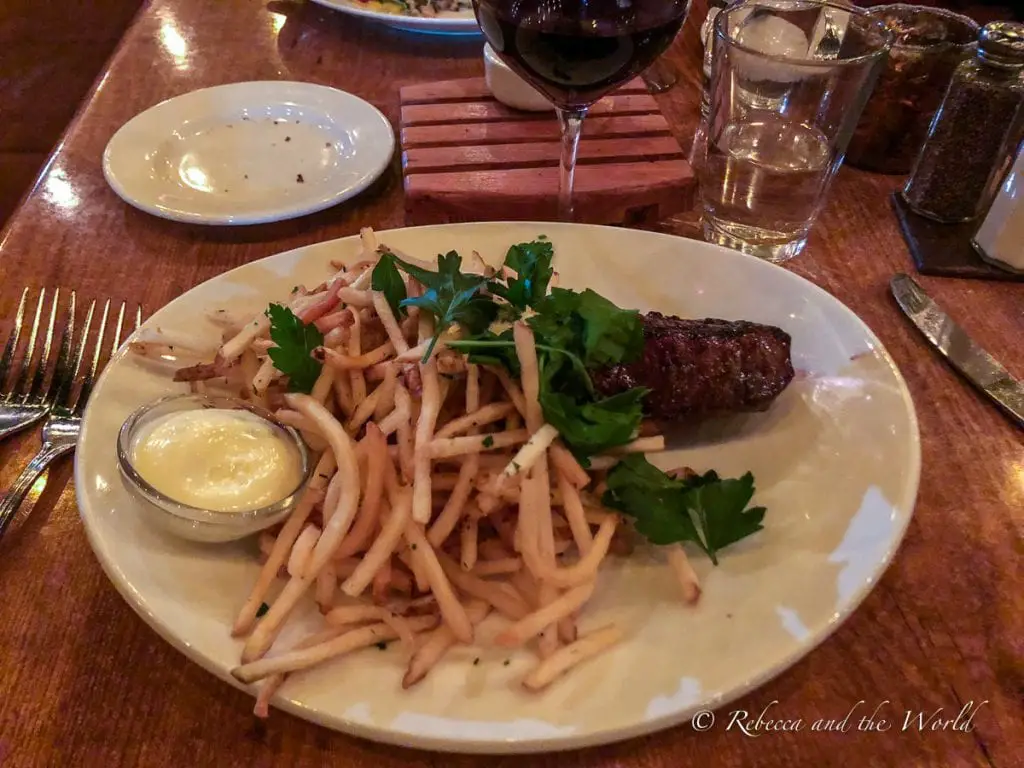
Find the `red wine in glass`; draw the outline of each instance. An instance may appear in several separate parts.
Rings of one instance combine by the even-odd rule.
[[[590,105],[647,68],[671,43],[683,23],[690,0],[474,0],[476,15],[482,31],[493,49],[511,68],[550,100],[557,110],[562,130],[562,148],[559,199],[559,219],[572,220],[572,180],[582,121]]]

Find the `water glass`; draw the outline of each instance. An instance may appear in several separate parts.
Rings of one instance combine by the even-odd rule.
[[[709,109],[700,139],[701,148],[697,160],[705,239],[775,262],[782,262],[800,253],[824,201],[829,184],[841,164],[847,144],[884,63],[893,37],[883,23],[865,12],[840,2],[800,0],[750,0],[723,8],[715,20]]]

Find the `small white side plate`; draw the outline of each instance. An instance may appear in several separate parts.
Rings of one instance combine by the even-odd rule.
[[[480,29],[474,13],[470,11],[464,11],[444,13],[434,17],[414,16],[376,10],[356,0],[312,0],[317,4],[340,12],[373,20],[395,29],[412,32],[443,35],[481,35]]]
[[[183,222],[225,225],[252,224],[283,220],[322,210],[357,195],[384,172],[394,152],[395,139],[391,124],[377,108],[349,93],[310,83],[267,81],[238,83],[197,90],[155,105],[123,125],[110,140],[103,155],[104,176],[116,193],[131,205],[157,216]]]

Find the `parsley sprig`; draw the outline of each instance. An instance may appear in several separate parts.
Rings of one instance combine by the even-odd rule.
[[[632,454],[623,458],[608,474],[606,491],[601,499],[606,506],[619,510],[634,518],[636,530],[654,544],[661,545],[689,541],[700,547],[717,566],[717,551],[762,529],[762,522],[766,511],[764,507],[747,508],[755,491],[753,475],[749,472],[737,479],[722,479],[713,471],[687,479],[672,478],[648,462],[642,454]]]
[[[495,280],[490,282],[488,287],[491,293],[504,299],[512,306],[520,310],[533,306],[545,296],[552,276],[553,244],[549,241],[539,239],[531,242],[516,244],[510,247],[506,255],[504,265],[517,272],[517,276],[505,282]]]
[[[371,288],[375,291],[382,292],[396,318],[405,315],[406,311],[402,304],[407,295],[405,283],[396,267],[396,257],[391,252],[383,252],[380,257],[371,274]]]
[[[396,315],[409,306],[417,306],[435,318],[435,335],[424,359],[428,358],[439,336],[455,322],[464,329],[464,338],[449,342],[449,346],[465,353],[471,362],[505,367],[514,376],[521,374],[511,329],[497,333],[488,328],[496,318],[514,320],[524,316],[535,335],[540,377],[539,397],[545,420],[558,430],[561,439],[585,465],[589,457],[634,439],[642,419],[642,408],[647,389],[637,388],[603,398],[595,390],[588,370],[634,361],[643,353],[643,322],[638,312],[623,309],[591,290],[548,289],[552,275],[553,246],[548,240],[542,238],[510,247],[504,263],[518,274],[506,282],[460,273],[461,257],[453,251],[439,257],[437,273],[408,263],[388,252],[382,256],[372,275],[372,288],[383,292]],[[670,477],[636,453],[625,457],[609,471],[603,503],[633,518],[636,530],[654,544],[695,543],[718,565],[717,552],[761,529],[765,507],[747,507],[754,495],[754,478],[749,472],[738,478],[721,478],[713,471],[683,480]],[[421,297],[407,298],[399,268],[422,283],[426,289]]]
[[[580,292],[555,287],[548,295],[529,295],[534,312],[526,321],[535,334],[540,370],[540,402],[545,419],[559,430],[563,440],[581,462],[586,462],[589,456],[628,442],[635,436],[642,419],[642,402],[647,390],[637,388],[603,399],[595,391],[588,369],[631,361],[641,354],[643,346],[643,328],[639,312],[621,309],[592,290]],[[514,375],[520,374],[511,331],[507,330],[500,334],[486,332],[470,339],[450,343],[450,347],[467,352],[472,362],[504,366]],[[523,269],[532,285],[545,284],[550,275],[550,262],[542,255]],[[510,248],[507,259],[516,258],[523,265],[522,245]]]
[[[270,336],[276,346],[269,349],[268,354],[277,369],[289,377],[289,391],[307,393],[311,391],[322,369],[322,363],[312,357],[313,350],[323,345],[324,337],[314,324],[303,324],[300,318],[288,307],[278,304],[270,304],[266,312],[271,321]]]
[[[461,273],[462,258],[456,251],[438,256],[438,271],[434,272],[409,263],[390,253],[384,253],[375,270],[373,278],[388,297],[389,303],[398,296],[397,283],[402,282],[397,266],[424,285],[426,291],[419,297],[400,298],[396,303],[399,308],[415,306],[431,314],[435,322],[434,335],[422,360],[428,360],[440,336],[456,322],[470,334],[482,333],[497,315],[498,305],[482,291],[487,283],[487,277]],[[385,286],[391,286],[392,294],[388,295]]]

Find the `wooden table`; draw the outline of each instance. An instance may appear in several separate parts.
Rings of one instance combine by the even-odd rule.
[[[0,766],[283,766],[321,764],[359,768],[508,765],[672,768],[693,765],[1017,766],[1024,758],[1024,547],[1024,448],[1021,434],[942,363],[898,312],[886,289],[890,275],[912,267],[885,198],[895,182],[844,168],[807,250],[790,268],[826,288],[866,320],[890,350],[908,381],[920,413],[924,472],[916,514],[893,566],[856,614],[823,645],[774,682],[726,709],[758,712],[775,702],[773,716],[794,719],[840,718],[857,704],[899,723],[887,732],[741,734],[735,729],[697,733],[688,726],[622,744],[567,754],[487,759],[419,753],[354,740],[276,712],[266,726],[253,721],[250,699],[188,662],[138,619],[107,582],[87,544],[77,515],[69,461],[52,470],[30,516],[19,519],[0,545]],[[153,310],[187,289],[235,265],[290,248],[356,232],[363,223],[385,228],[403,224],[398,162],[371,191],[348,204],[292,223],[227,230],[182,226],[153,218],[124,205],[105,185],[100,168],[101,151],[115,129],[142,109],[171,96],[226,81],[285,78],[331,84],[370,100],[397,123],[398,88],[404,84],[480,74],[480,44],[401,34],[309,6],[265,0],[153,0],[133,24],[35,190],[15,215],[0,245],[0,317],[10,318],[22,285],[75,287],[81,295],[132,298]],[[1020,285],[922,278],[922,285],[1018,376],[1024,376],[1024,289]],[[900,732],[903,713],[941,709],[950,717],[970,701],[981,705],[970,732]],[[682,82],[665,97],[685,136],[693,108],[692,28],[673,55],[688,68]],[[0,488],[8,485],[38,444],[36,433],[0,445]],[[692,233],[692,216],[664,227]]]

